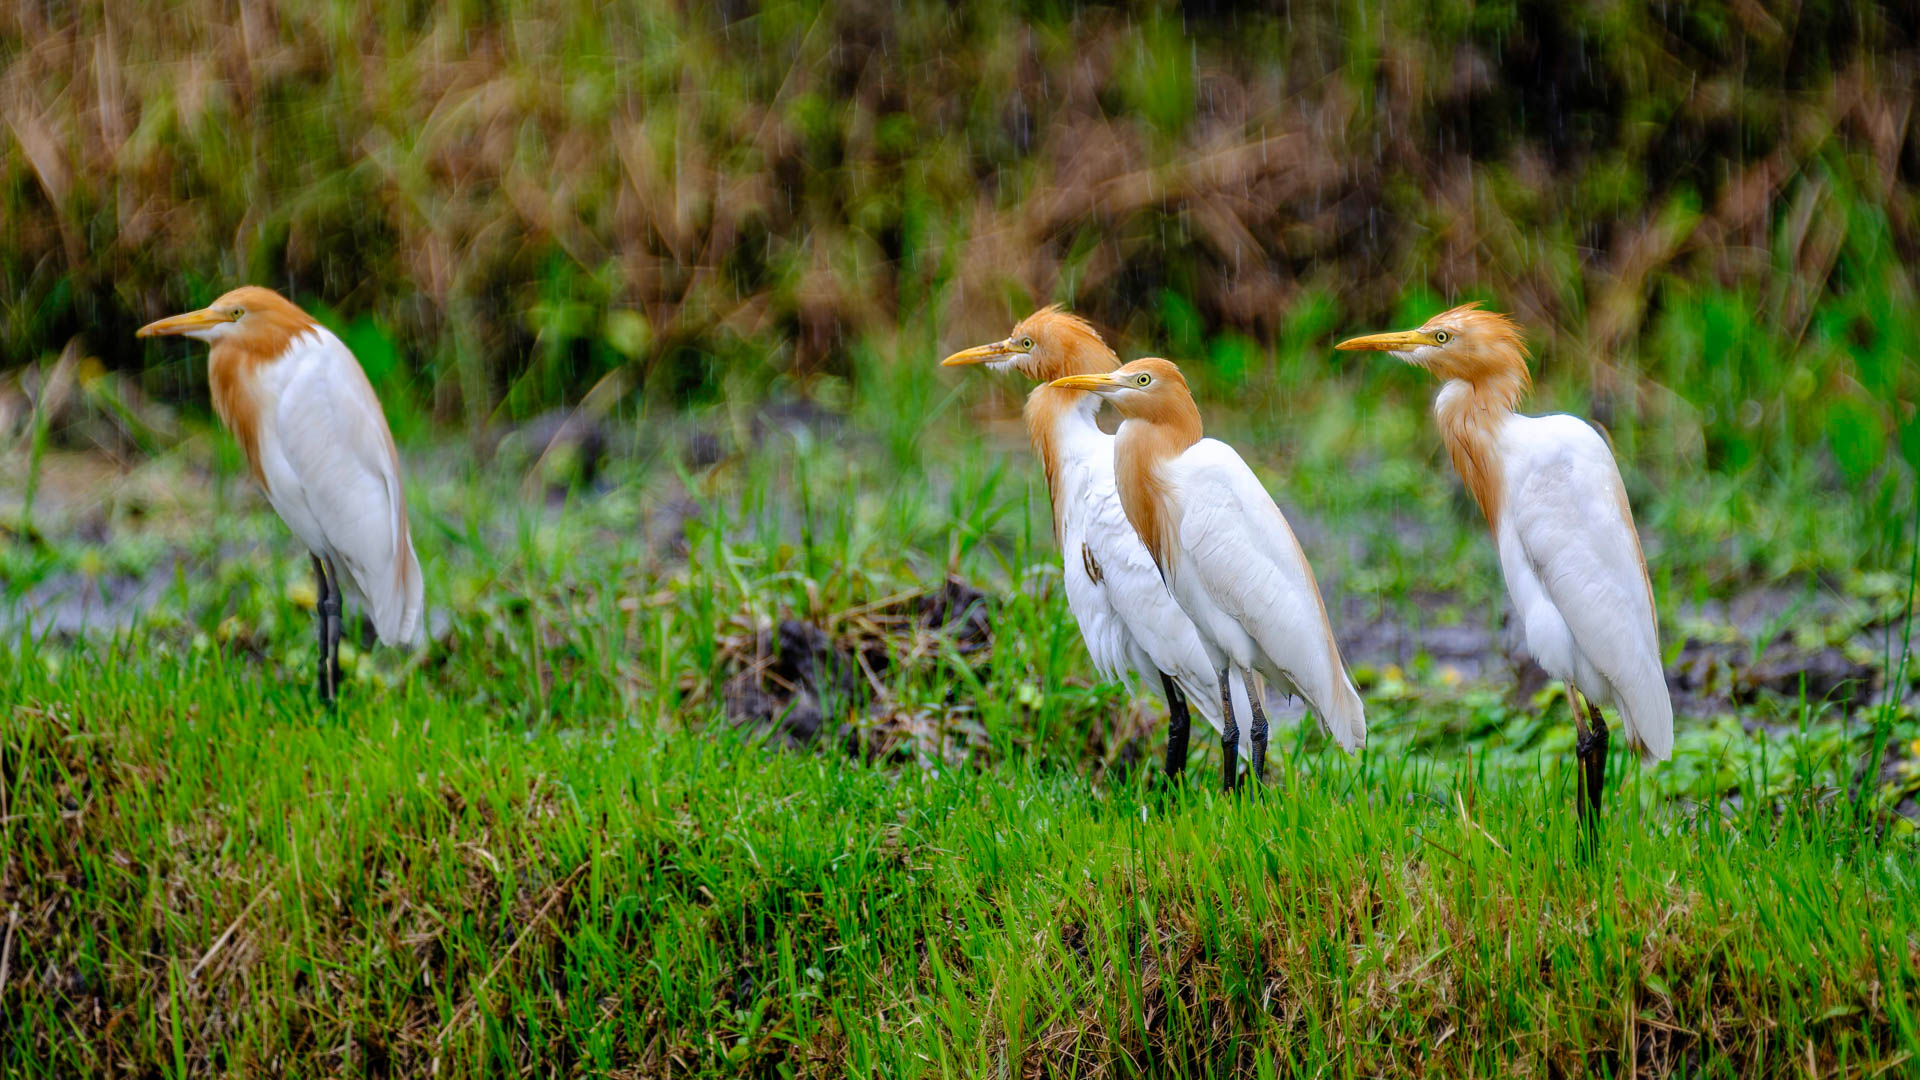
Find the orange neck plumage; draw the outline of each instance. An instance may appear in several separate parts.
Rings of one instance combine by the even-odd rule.
[[[1474,380],[1458,379],[1449,382],[1435,401],[1435,416],[1457,473],[1483,512],[1490,529],[1497,528],[1501,509],[1502,476],[1497,441],[1500,424],[1514,411],[1528,384],[1524,364],[1517,371],[1489,372]]]
[[[1119,428],[1116,446],[1116,484],[1125,514],[1164,575],[1170,568],[1173,513],[1162,475],[1162,466],[1190,448],[1204,436],[1199,410],[1184,385],[1165,385],[1151,399],[1130,405],[1127,419]]]
[[[1057,344],[1046,351],[1047,361],[1028,374],[1042,383],[1029,394],[1024,407],[1024,418],[1032,445],[1042,462],[1048,485],[1056,543],[1061,536],[1063,510],[1059,483],[1062,467],[1061,443],[1069,423],[1082,422],[1097,429],[1094,419],[1099,404],[1095,396],[1087,392],[1047,386],[1047,382],[1070,375],[1106,373],[1118,368],[1118,358],[1089,326],[1076,319],[1068,326],[1056,328]]]
[[[255,303],[246,316],[241,331],[226,335],[213,343],[209,358],[209,388],[215,412],[241,445],[254,478],[264,491],[267,487],[259,452],[260,427],[263,408],[257,393],[257,370],[282,356],[293,339],[316,325],[303,311],[275,295],[278,305]]]

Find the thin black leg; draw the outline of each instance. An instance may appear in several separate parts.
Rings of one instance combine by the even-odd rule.
[[[1190,731],[1190,714],[1188,702],[1178,684],[1165,671],[1160,674],[1169,709],[1169,731],[1166,750],[1165,771],[1169,778],[1178,777],[1183,771],[1187,762]]]
[[[1599,708],[1575,691],[1576,708],[1584,704],[1589,722],[1579,733],[1576,740],[1576,753],[1580,763],[1582,776],[1581,811],[1591,830],[1598,830],[1603,795],[1609,738],[1609,731]]]
[[[329,578],[326,597],[321,606],[323,631],[322,676],[326,686],[323,701],[330,705],[336,700],[341,679],[339,649],[342,627],[342,598],[338,580],[337,568],[328,560],[321,560]]]
[[[340,643],[343,635],[344,619],[344,600],[336,565],[328,558],[327,563],[331,585],[330,592],[329,649],[332,678],[337,692],[343,681],[340,657]]]
[[[318,654],[316,680],[317,695],[323,704],[331,704],[333,697],[333,685],[328,657],[327,609],[330,595],[330,585],[323,562],[318,555],[310,555],[314,571],[316,586],[316,600],[315,607]]]
[[[330,679],[336,695],[343,680],[339,652],[343,621],[341,600],[336,579],[334,592],[329,601],[332,609],[328,614],[328,659],[330,670]]]
[[[1223,705],[1223,722],[1222,737],[1224,789],[1230,792],[1236,788],[1238,768],[1238,728],[1232,701],[1228,669],[1223,667],[1218,673]]]
[[[1269,728],[1260,694],[1255,680],[1250,672],[1242,672],[1246,683],[1252,719],[1251,737],[1252,772],[1258,783],[1265,784],[1264,768],[1268,741]]]

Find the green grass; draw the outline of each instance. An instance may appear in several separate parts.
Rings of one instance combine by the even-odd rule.
[[[981,422],[1011,412],[1003,386],[934,373],[917,347],[868,371],[842,425],[746,445],[760,412],[746,405],[619,426],[610,479],[557,504],[523,496],[519,471],[422,444],[409,453],[415,525],[436,618],[435,643],[417,656],[354,656],[352,685],[335,715],[314,706],[304,560],[217,439],[143,465],[106,502],[104,544],[59,531],[6,545],[8,602],[70,575],[91,583],[180,565],[136,626],[114,635],[28,635],[0,653],[0,893],[8,922],[0,1069],[9,1075],[186,1074],[531,1075],[1444,1075],[1628,1073],[1898,1075],[1918,1053],[1915,831],[1895,810],[1920,785],[1914,716],[1768,694],[1684,717],[1675,761],[1649,769],[1615,753],[1604,855],[1579,858],[1565,702],[1550,692],[1516,701],[1504,663],[1470,678],[1428,655],[1363,670],[1372,733],[1364,756],[1346,760],[1315,732],[1281,725],[1271,787],[1222,797],[1210,744],[1181,787],[1158,784],[1158,708],[1094,678],[1064,605],[1037,473],[1015,434]],[[1378,394],[1307,388],[1284,404],[1208,410],[1298,514],[1331,597],[1412,625],[1470,624],[1500,602],[1485,531],[1455,493],[1416,404],[1426,389],[1385,371]],[[1834,541],[1815,546],[1792,523],[1811,491],[1795,472],[1758,484],[1703,474],[1723,513],[1771,522],[1743,556],[1686,515],[1710,510],[1653,455],[1630,460],[1670,651],[1700,640],[1860,648],[1898,628],[1908,580],[1871,502],[1823,505]],[[760,658],[759,634],[792,617],[875,659],[870,687],[830,705],[827,737],[804,749],[725,712],[730,686]],[[1691,602],[1735,596],[1756,569],[1817,557],[1818,575],[1784,581],[1805,594],[1750,637]],[[985,650],[886,599],[936,590],[950,574],[988,593],[992,640]],[[698,427],[741,442],[716,466],[684,466],[680,445]],[[1891,746],[1891,768],[1858,805],[1846,795],[1876,736]]]
[[[1722,813],[1658,801],[1641,775],[1618,786],[1605,858],[1582,863],[1558,768],[1477,769],[1443,782],[1428,762],[1376,751],[1351,764],[1313,751],[1283,757],[1280,783],[1258,797],[1224,798],[1200,782],[1172,792],[1103,784],[1032,758],[961,769],[882,769],[620,722],[504,731],[494,716],[415,685],[317,717],[301,691],[208,653],[169,673],[137,653],[98,657],[83,685],[12,679],[30,703],[8,719],[10,853],[20,936],[8,1016],[9,1072],[78,1074],[146,1064],[161,1072],[421,1072],[436,1058],[455,1075],[528,1069],[541,1075],[690,1073],[997,1074],[1000,1070],[1359,1075],[1421,1067],[1450,1076],[1501,1072],[1508,1061],[1577,1072],[1627,1072],[1629,1061],[1727,1076],[1799,1067],[1868,1075],[1915,1050],[1912,847],[1845,840],[1832,814],[1794,808]]]

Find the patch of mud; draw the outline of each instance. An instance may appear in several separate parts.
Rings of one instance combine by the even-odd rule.
[[[1708,643],[1690,637],[1683,645],[1678,660],[1669,668],[1668,681],[1677,698],[1701,705],[1749,704],[1771,694],[1792,701],[1834,705],[1847,712],[1877,703],[1882,679],[1877,667],[1852,660],[1843,650],[1832,646],[1810,650],[1784,644],[1770,646],[1756,659],[1749,644]]]
[[[924,719],[894,709],[883,678],[900,662],[914,663],[938,650],[940,637],[964,655],[978,654],[992,645],[993,622],[985,594],[960,580],[948,579],[938,588],[884,601],[835,616],[835,633],[809,620],[787,618],[755,635],[750,643],[730,643],[735,671],[722,688],[727,716],[737,725],[750,726],[793,747],[808,746],[829,735],[840,740],[847,753],[871,757],[877,746],[899,741],[886,728],[920,723]]]
[[[549,502],[562,501],[574,492],[595,492],[607,460],[610,442],[608,431],[599,419],[578,410],[555,409],[544,412],[521,424],[494,432],[491,452],[503,464],[527,475],[544,493]]]
[[[1675,614],[1680,620],[1731,627],[1742,639],[1757,640],[1772,636],[1791,623],[1831,622],[1846,616],[1849,600],[1824,589],[1810,591],[1805,587],[1782,583],[1749,586],[1728,597],[1678,605]]]
[[[1390,614],[1379,614],[1377,606],[1348,598],[1339,636],[1340,651],[1350,665],[1384,666],[1389,664],[1407,667],[1423,656],[1455,668],[1466,678],[1489,677],[1500,673],[1498,661],[1507,651],[1497,630],[1483,620],[1448,624],[1435,624],[1423,619],[1414,624]]]
[[[727,682],[723,690],[728,715],[737,723],[748,724],[781,736],[791,746],[807,745],[818,738],[828,716],[842,717],[865,708],[875,694],[868,676],[879,672],[862,666],[879,662],[883,671],[887,659],[883,649],[874,656],[837,640],[812,622],[786,618],[772,631],[762,631],[757,637],[750,662]]]
[[[1849,713],[1881,702],[1885,678],[1878,666],[1855,659],[1859,652],[1831,645],[1808,647],[1779,639],[1757,652],[1752,639],[1778,637],[1786,625],[1843,623],[1850,615],[1848,598],[1778,585],[1753,587],[1726,599],[1681,608],[1679,619],[1699,632],[1685,636],[1665,675],[1678,713],[1697,716],[1770,699],[1832,706]],[[1422,661],[1453,668],[1463,679],[1511,683],[1515,701],[1529,700],[1549,678],[1528,656],[1510,610],[1503,610],[1499,627],[1473,614],[1474,609],[1448,593],[1409,596],[1418,613],[1413,618],[1348,595],[1344,599],[1339,638],[1343,656],[1351,667],[1412,666]]]
[[[917,614],[921,628],[938,632],[952,638],[957,648],[964,654],[976,653],[991,644],[993,632],[986,594],[956,578],[948,578],[938,590],[904,606],[898,605],[881,611],[897,616]]]
[[[726,443],[717,432],[703,428],[697,428],[685,434],[681,446],[681,460],[690,469],[697,470],[707,468],[719,463],[726,456]]]
[[[686,559],[691,552],[687,534],[687,525],[701,516],[702,506],[689,495],[682,494],[665,502],[646,513],[642,528],[648,550],[675,559]]]
[[[836,438],[844,430],[845,418],[841,413],[806,398],[768,403],[755,413],[750,424],[752,442],[757,447],[776,434],[819,441]]]
[[[37,637],[49,634],[73,639],[90,634],[110,634],[132,628],[174,582],[178,559],[166,562],[143,574],[108,573],[93,577],[72,573],[53,576],[29,588],[17,603],[0,605],[0,633],[14,635],[24,623]]]
[[[641,444],[692,471],[709,469],[738,454],[759,449],[774,437],[815,442],[843,442],[858,434],[847,430],[844,413],[806,398],[772,402],[751,411],[738,422],[720,416],[678,418],[654,424],[651,438],[643,438]]]

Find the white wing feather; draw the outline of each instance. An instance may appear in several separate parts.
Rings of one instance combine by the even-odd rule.
[[[1286,520],[1252,471],[1232,448],[1216,440],[1202,439],[1169,465],[1170,489],[1177,506],[1177,546],[1168,574],[1178,577],[1175,590],[1203,633],[1212,633],[1216,644],[1224,646],[1237,627],[1256,667],[1297,689],[1339,744],[1350,751],[1364,744],[1365,724],[1362,703],[1346,673],[1311,570]]]
[[[1121,679],[1146,659],[1133,640],[1115,607],[1105,575],[1107,559],[1100,558],[1105,546],[1096,541],[1110,526],[1099,512],[1103,501],[1089,476],[1062,477],[1064,489],[1079,494],[1063,508],[1060,540],[1068,603],[1097,671],[1107,679]],[[1087,558],[1088,549],[1095,549],[1093,565],[1100,568],[1101,578],[1096,580]],[[1062,462],[1062,471],[1085,472],[1076,462]]]
[[[1162,672],[1174,678],[1189,701],[1190,708],[1218,734],[1224,727],[1217,671],[1193,623],[1168,588],[1148,551],[1126,519],[1116,491],[1097,500],[1097,530],[1089,530],[1088,546],[1102,571],[1107,599],[1137,657],[1133,667],[1146,680]],[[1237,714],[1243,718],[1251,715],[1244,678],[1238,671],[1228,672]],[[1250,726],[1241,723],[1243,749],[1251,753]]]
[[[1550,673],[1574,684],[1591,699],[1617,704],[1629,743],[1657,761],[1669,758],[1672,748],[1672,706],[1662,667],[1655,614],[1646,579],[1644,559],[1631,522],[1618,469],[1604,440],[1589,425],[1571,416],[1513,417],[1502,431],[1504,495],[1500,536],[1503,560],[1515,602],[1527,624],[1530,650]],[[1546,612],[1530,612],[1521,597],[1535,584],[1564,626],[1570,649],[1555,648],[1558,628]]]
[[[1130,671],[1156,690],[1163,671],[1178,683],[1192,710],[1218,734],[1224,727],[1217,673],[1192,622],[1168,590],[1147,549],[1127,521],[1115,487],[1112,468],[1112,437],[1095,430],[1061,441],[1061,546],[1068,604],[1097,670],[1106,678],[1123,679]],[[1228,676],[1238,715],[1249,715],[1246,683],[1237,671]],[[1242,749],[1250,754],[1249,727],[1241,724]]]
[[[322,328],[299,337],[273,366],[279,393],[265,436],[273,443],[266,457],[270,500],[316,553],[332,557],[351,593],[361,600],[383,642],[416,644],[422,632],[423,592],[418,562],[409,538],[402,485],[390,433],[377,399],[358,364],[344,344]]]

